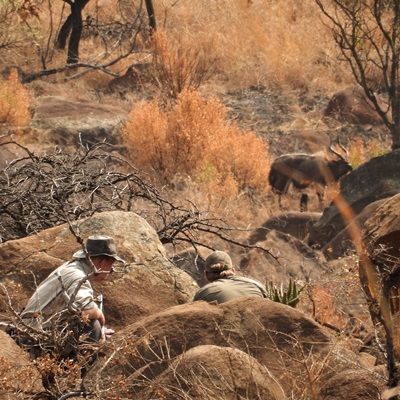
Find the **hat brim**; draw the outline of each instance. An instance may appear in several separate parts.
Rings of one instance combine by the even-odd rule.
[[[115,260],[123,263],[126,264],[126,261],[117,255],[105,254],[91,254],[90,256],[94,257],[97,256],[106,256],[114,258]],[[82,259],[86,258],[86,254],[83,250],[79,250],[73,254],[73,258],[78,259]]]
[[[123,263],[126,264],[126,261],[117,255],[110,255],[111,258],[112,256],[115,260]]]

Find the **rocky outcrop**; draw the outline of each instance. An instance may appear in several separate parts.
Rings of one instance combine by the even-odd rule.
[[[166,370],[153,380],[149,390],[141,395],[142,399],[161,398],[168,400],[174,400],[182,398],[184,393],[192,399],[204,400],[209,399],[216,399],[235,400],[239,398],[271,400],[285,400],[284,390],[270,373],[267,368],[261,365],[255,358],[240,350],[229,347],[222,347],[211,345],[202,345],[190,349],[174,360]]]
[[[105,295],[105,309],[109,323],[117,327],[125,326],[140,317],[165,308],[191,300],[198,287],[189,275],[173,265],[167,258],[165,250],[153,228],[142,218],[132,212],[114,211],[101,213],[77,223],[80,234],[84,239],[92,234],[105,234],[114,237],[119,252],[128,263],[124,270],[121,266],[110,278],[108,282],[96,288]],[[20,287],[16,301],[21,308],[34,290],[35,282],[40,282],[55,268],[70,258],[80,246],[66,224],[40,232],[36,235],[21,239],[7,242],[0,245],[0,278],[9,288]],[[5,304],[0,303],[0,308],[4,310]]]
[[[171,257],[171,261],[178,267],[187,273],[196,281],[199,286],[204,286],[207,282],[204,276],[204,271],[205,261],[207,257],[211,252],[211,250],[201,246],[197,246],[196,249],[190,248],[183,250],[175,254]]]
[[[310,229],[314,223],[318,221],[322,214],[317,212],[286,212],[272,217],[265,221],[262,226],[255,230],[249,237],[249,244],[253,245],[260,241],[263,241],[271,230],[276,230],[290,235],[298,239],[303,240],[308,236]]]
[[[365,229],[363,237],[364,241],[363,251],[360,257],[360,279],[365,292],[368,294],[369,300],[374,300],[378,304],[383,304],[381,310],[384,310],[384,300],[388,305],[388,314],[385,318],[385,320],[391,319],[393,341],[393,345],[396,357],[400,357],[400,339],[397,333],[400,327],[400,274],[399,265],[400,249],[399,245],[400,239],[400,193],[385,200],[370,217],[365,221]],[[378,326],[380,325],[378,313],[384,314],[378,307],[369,306],[372,319]]]
[[[111,355],[111,359],[104,366],[104,360],[99,359],[97,365],[90,373],[92,385],[97,383],[102,389],[109,387],[112,376],[121,376],[129,390],[128,397],[141,398],[141,393],[149,387],[149,381],[160,379],[172,369],[170,365],[176,365],[186,352],[199,346],[208,345],[237,349],[256,359],[258,364],[268,369],[269,373],[277,380],[287,393],[299,393],[311,384],[317,388],[319,384],[336,372],[360,366],[355,354],[342,348],[323,328],[300,312],[290,307],[264,299],[254,298],[242,298],[219,305],[214,305],[200,301],[195,303],[177,306],[145,318],[118,333],[113,344],[104,350],[107,357]],[[307,368],[312,366],[307,363],[312,363],[313,367],[320,366],[318,381],[311,382],[307,381]],[[212,356],[216,358],[214,366],[221,363],[220,352],[215,351]],[[248,369],[248,363],[244,363],[241,371],[244,377]]]
[[[245,273],[263,282],[268,281],[273,281],[279,283],[283,283],[288,282],[289,278],[303,282],[309,279],[318,279],[327,269],[324,255],[320,252],[314,250],[308,246],[302,241],[290,235],[275,230],[271,230],[264,241],[257,242],[257,246],[270,250],[266,252],[259,249],[252,249],[244,251],[240,264],[240,269]]]
[[[385,389],[385,378],[383,374],[365,370],[346,370],[348,371],[339,372],[326,382],[323,385],[318,398],[321,400],[355,400],[376,399],[380,399],[382,391]]]
[[[349,222],[349,213],[345,211],[350,209],[353,214],[357,215],[368,205],[378,200],[390,197],[400,192],[400,150],[396,150],[382,156],[373,158],[348,174],[341,181],[340,198],[344,208],[345,219],[334,202],[328,207],[324,211],[320,220],[312,226],[309,239],[309,244],[322,247],[332,240]]]
[[[34,110],[34,116],[31,126],[39,131],[39,135],[47,140],[48,144],[60,146],[78,145],[81,141],[84,145],[97,143],[105,140],[109,143],[119,145],[120,141],[118,132],[122,122],[127,118],[128,111],[120,107],[109,104],[102,104],[95,102],[75,100],[68,99],[60,96],[42,96],[37,98]]]
[[[322,252],[323,252],[327,259],[336,259],[343,256],[347,253],[355,250],[354,242],[354,238],[352,238],[352,232],[355,228],[359,231],[363,231],[365,227],[364,226],[366,220],[374,214],[377,209],[387,199],[382,199],[372,203],[368,205],[353,219],[328,243],[322,248]]]
[[[347,122],[355,124],[364,124],[379,125],[383,123],[382,119],[375,109],[371,101],[366,96],[364,91],[361,86],[352,86],[354,87],[349,87],[334,94],[325,109],[324,116],[334,118],[342,122]],[[383,98],[376,94],[378,102],[383,109],[388,108]]]
[[[0,398],[5,400],[29,398],[35,394],[44,390],[39,372],[29,358],[26,352],[19,347],[10,336],[0,330]]]

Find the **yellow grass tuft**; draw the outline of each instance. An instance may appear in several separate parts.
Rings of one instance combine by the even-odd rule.
[[[355,168],[371,159],[375,157],[380,156],[390,151],[390,144],[376,139],[371,139],[366,141],[359,137],[352,139],[348,147],[349,149],[349,161],[351,165]]]
[[[267,174],[270,166],[266,144],[251,131],[244,132],[226,119],[226,110],[222,103],[216,98],[205,99],[196,91],[185,90],[178,97],[176,102],[170,110],[162,110],[156,101],[142,103],[134,108],[129,115],[124,131],[124,136],[132,161],[136,166],[156,174],[160,180],[171,184],[176,176],[189,176],[191,180],[200,184],[209,191],[218,192],[230,197],[247,190],[263,193],[267,190]]]

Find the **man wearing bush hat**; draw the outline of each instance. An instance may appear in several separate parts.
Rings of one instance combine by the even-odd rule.
[[[212,302],[222,303],[240,297],[267,297],[266,290],[260,282],[246,277],[237,276],[230,256],[226,253],[218,250],[211,253],[207,258],[205,262],[204,273],[205,278],[209,283],[198,290],[194,297],[194,301],[201,300]]]
[[[65,263],[52,272],[37,288],[20,315],[23,321],[30,326],[41,329],[48,329],[53,326],[65,326],[68,321],[77,317],[84,321],[83,333],[87,333],[91,341],[99,341],[114,331],[105,329],[105,317],[102,310],[102,305],[98,305],[94,296],[91,281],[100,282],[105,280],[113,270],[112,266],[115,261],[125,262],[122,258],[118,256],[114,240],[108,236],[96,235],[88,237],[84,251],[80,250],[73,254],[72,260]]]

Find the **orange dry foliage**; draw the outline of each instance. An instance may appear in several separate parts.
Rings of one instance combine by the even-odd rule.
[[[186,90],[179,95],[175,104],[170,110],[162,111],[156,101],[142,103],[134,108],[129,115],[124,131],[125,140],[132,160],[137,167],[154,172],[162,181],[171,182],[176,175],[192,177],[191,179],[212,191],[216,190],[226,196],[232,196],[243,190],[251,190],[261,193],[266,191],[267,186],[266,181],[270,163],[269,162],[266,144],[252,132],[244,132],[226,119],[226,108],[217,98],[205,100],[197,91]]]
[[[30,114],[29,110],[30,98],[28,92],[19,81],[17,71],[14,69],[7,80],[0,80],[0,124],[4,124],[17,130],[26,126],[30,119]]]

